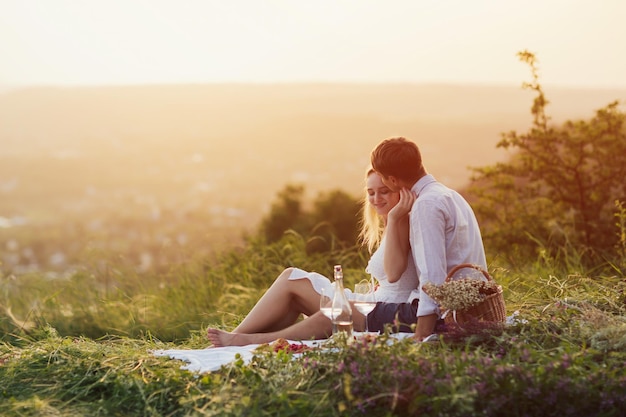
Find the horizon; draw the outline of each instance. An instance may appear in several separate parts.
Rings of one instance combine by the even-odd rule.
[[[9,85],[0,84],[0,94],[4,92],[37,89],[55,89],[60,90],[83,89],[122,88],[179,87],[200,87],[219,86],[232,87],[241,86],[268,87],[275,86],[279,87],[298,86],[326,86],[331,87],[340,86],[363,87],[403,87],[447,87],[495,89],[524,90],[523,84],[528,80],[520,80],[518,84],[470,82],[414,82],[410,81],[398,82],[374,81],[370,82],[348,81],[322,81],[242,81],[222,82],[218,81],[194,82],[169,82],[98,84],[53,84]],[[554,83],[545,83],[538,81],[544,89],[578,91],[587,91],[622,92],[626,91],[626,85],[622,86],[569,85]]]

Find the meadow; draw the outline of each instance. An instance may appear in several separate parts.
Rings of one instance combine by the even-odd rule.
[[[295,359],[289,351],[259,350],[249,365],[238,360],[214,373],[198,374],[180,369],[182,362],[152,355],[151,350],[173,348],[201,349],[208,345],[203,333],[207,325],[230,329],[239,321],[286,263],[326,272],[336,262],[351,266],[345,273],[349,284],[362,278],[363,254],[354,248],[311,256],[306,253],[304,237],[290,233],[270,246],[254,239],[238,251],[226,251],[211,261],[197,260],[170,271],[169,278],[155,279],[130,274],[112,291],[106,292],[93,275],[77,274],[67,280],[30,279],[19,285],[2,276],[3,302],[41,300],[26,322],[13,322],[9,329],[5,319],[0,354],[0,412],[4,415],[148,415],[152,416],[215,415],[322,415],[327,416],[358,415],[619,416],[626,403],[626,280],[606,268],[594,271],[560,269],[542,257],[528,263],[523,270],[511,270],[492,261],[490,272],[504,288],[508,314],[516,316],[516,323],[505,327],[479,326],[451,330],[439,343],[418,344],[409,339],[388,344],[386,334],[373,341],[347,345],[339,340],[326,349],[310,351]]]
[[[234,328],[283,268],[293,266],[329,274],[334,264],[343,264],[348,287],[364,278],[368,254],[356,245],[336,245],[333,237],[286,230],[281,238],[268,243],[259,225],[276,207],[277,191],[287,183],[305,184],[304,206],[308,214],[315,210],[314,197],[339,188],[358,201],[368,152],[384,132],[410,131],[407,136],[432,137],[424,146],[436,176],[461,189],[467,177],[467,166],[492,163],[505,157],[493,149],[498,132],[527,125],[527,112],[493,101],[504,91],[440,90],[428,100],[423,89],[384,87],[319,89],[312,86],[256,89],[257,96],[236,88],[209,88],[200,94],[197,88],[47,91],[20,91],[0,96],[1,137],[0,193],[0,415],[16,416],[141,415],[145,416],[350,415],[619,416],[626,405],[626,214],[616,217],[615,233],[621,245],[613,255],[590,265],[574,247],[550,253],[539,245],[533,256],[513,262],[486,246],[490,273],[503,288],[508,313],[517,320],[506,327],[485,325],[451,330],[437,343],[420,344],[410,340],[389,344],[386,336],[349,345],[337,341],[330,349],[309,351],[296,359],[289,351],[259,350],[249,365],[240,360],[213,373],[197,374],[180,369],[182,362],[152,355],[155,349],[207,347],[206,327]],[[327,250],[311,251],[311,241],[329,239]],[[262,104],[270,102],[277,106],[273,113]]]

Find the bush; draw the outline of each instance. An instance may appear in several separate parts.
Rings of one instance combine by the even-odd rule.
[[[618,239],[614,226],[615,202],[626,200],[626,115],[618,109],[617,101],[597,111],[595,117],[589,120],[569,121],[559,127],[549,126],[545,108],[548,104],[538,80],[535,55],[526,51],[518,53],[521,60],[529,64],[532,70],[533,81],[523,85],[537,93],[531,111],[534,118],[532,128],[522,135],[515,132],[504,133],[498,147],[516,151],[508,162],[476,169],[470,189],[471,199],[480,221],[487,246],[496,252],[507,256],[509,260],[531,258],[536,252],[538,243],[552,255],[566,256],[573,251],[582,254],[585,260],[597,262],[601,255],[615,258],[615,249]]]
[[[355,247],[357,239],[361,206],[358,200],[341,190],[336,190],[326,193],[320,193],[313,202],[313,208],[307,212],[303,208],[303,201],[304,187],[294,185],[287,185],[278,195],[278,200],[273,204],[270,212],[260,225],[260,232],[269,244],[280,240],[287,231],[294,231],[304,237],[307,241],[306,249],[308,254],[328,252],[338,249]]]

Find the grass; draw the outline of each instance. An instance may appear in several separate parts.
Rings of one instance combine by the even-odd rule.
[[[338,341],[335,349],[308,352],[296,360],[287,352],[258,351],[250,365],[239,361],[210,374],[197,374],[181,369],[182,362],[152,355],[152,349],[207,347],[203,332],[208,325],[233,328],[282,269],[290,264],[322,272],[330,270],[335,262],[344,264],[349,285],[361,279],[367,256],[352,249],[323,255],[306,255],[304,238],[290,233],[282,241],[268,246],[251,239],[244,248],[223,253],[211,260],[192,260],[163,274],[148,276],[110,266],[106,276],[85,269],[66,279],[50,280],[40,276],[1,277],[0,304],[9,313],[0,319],[0,413],[9,416],[139,415],[144,416],[296,416],[429,415],[448,416],[471,415],[498,416],[618,416],[626,405],[626,279],[609,266],[589,272],[570,265],[564,271],[543,256],[519,270],[493,264],[489,271],[504,288],[508,312],[525,321],[503,328],[484,326],[451,330],[439,344],[418,344],[409,340],[386,344],[386,337],[347,346]]]
[[[7,344],[0,346],[0,412],[4,415],[146,415],[150,416],[219,415],[326,415],[475,415],[504,416],[545,415],[574,416],[617,415],[626,404],[626,323],[590,306],[575,308],[554,304],[529,319],[529,323],[509,327],[505,330],[489,328],[453,333],[439,344],[420,345],[408,340],[387,344],[383,335],[374,343],[358,343],[348,346],[336,342],[339,349],[308,352],[296,360],[288,352],[259,352],[248,366],[239,360],[217,372],[200,375],[179,369],[181,362],[151,355],[151,350],[176,347],[199,348],[205,346],[202,334],[195,334],[183,343],[165,343],[149,337],[140,338],[110,337],[97,340],[77,337],[61,337],[51,328],[42,329],[35,339],[21,341],[20,346]]]
[[[353,249],[326,254],[306,255],[306,239],[292,232],[279,242],[269,245],[252,238],[244,248],[224,252],[211,259],[190,259],[162,273],[144,273],[113,263],[99,269],[84,268],[65,278],[51,279],[41,274],[22,275],[18,278],[13,275],[0,275],[0,313],[5,312],[5,316],[0,315],[0,340],[9,341],[14,333],[29,334],[32,330],[45,325],[50,325],[63,335],[82,336],[93,338],[109,335],[140,337],[149,332],[160,340],[180,341],[189,337],[191,333],[210,323],[228,326],[233,324],[255,304],[261,290],[267,288],[285,267],[293,265],[323,273],[331,270],[334,263],[347,264],[348,283],[357,282],[363,277],[367,256]]]

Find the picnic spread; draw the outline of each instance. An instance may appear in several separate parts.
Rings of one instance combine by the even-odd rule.
[[[187,370],[201,373],[212,372],[220,370],[222,366],[226,366],[240,358],[246,364],[250,362],[255,354],[263,349],[271,349],[275,351],[281,350],[285,350],[293,354],[294,359],[300,356],[306,351],[317,348],[323,349],[328,339],[297,341],[282,339],[278,339],[268,344],[253,344],[242,346],[216,347],[210,347],[203,349],[175,349],[159,350],[151,352],[156,356],[166,357],[187,362],[180,368]],[[391,339],[398,340],[413,336],[413,333],[396,333],[391,335]],[[354,333],[358,336],[358,332]]]

